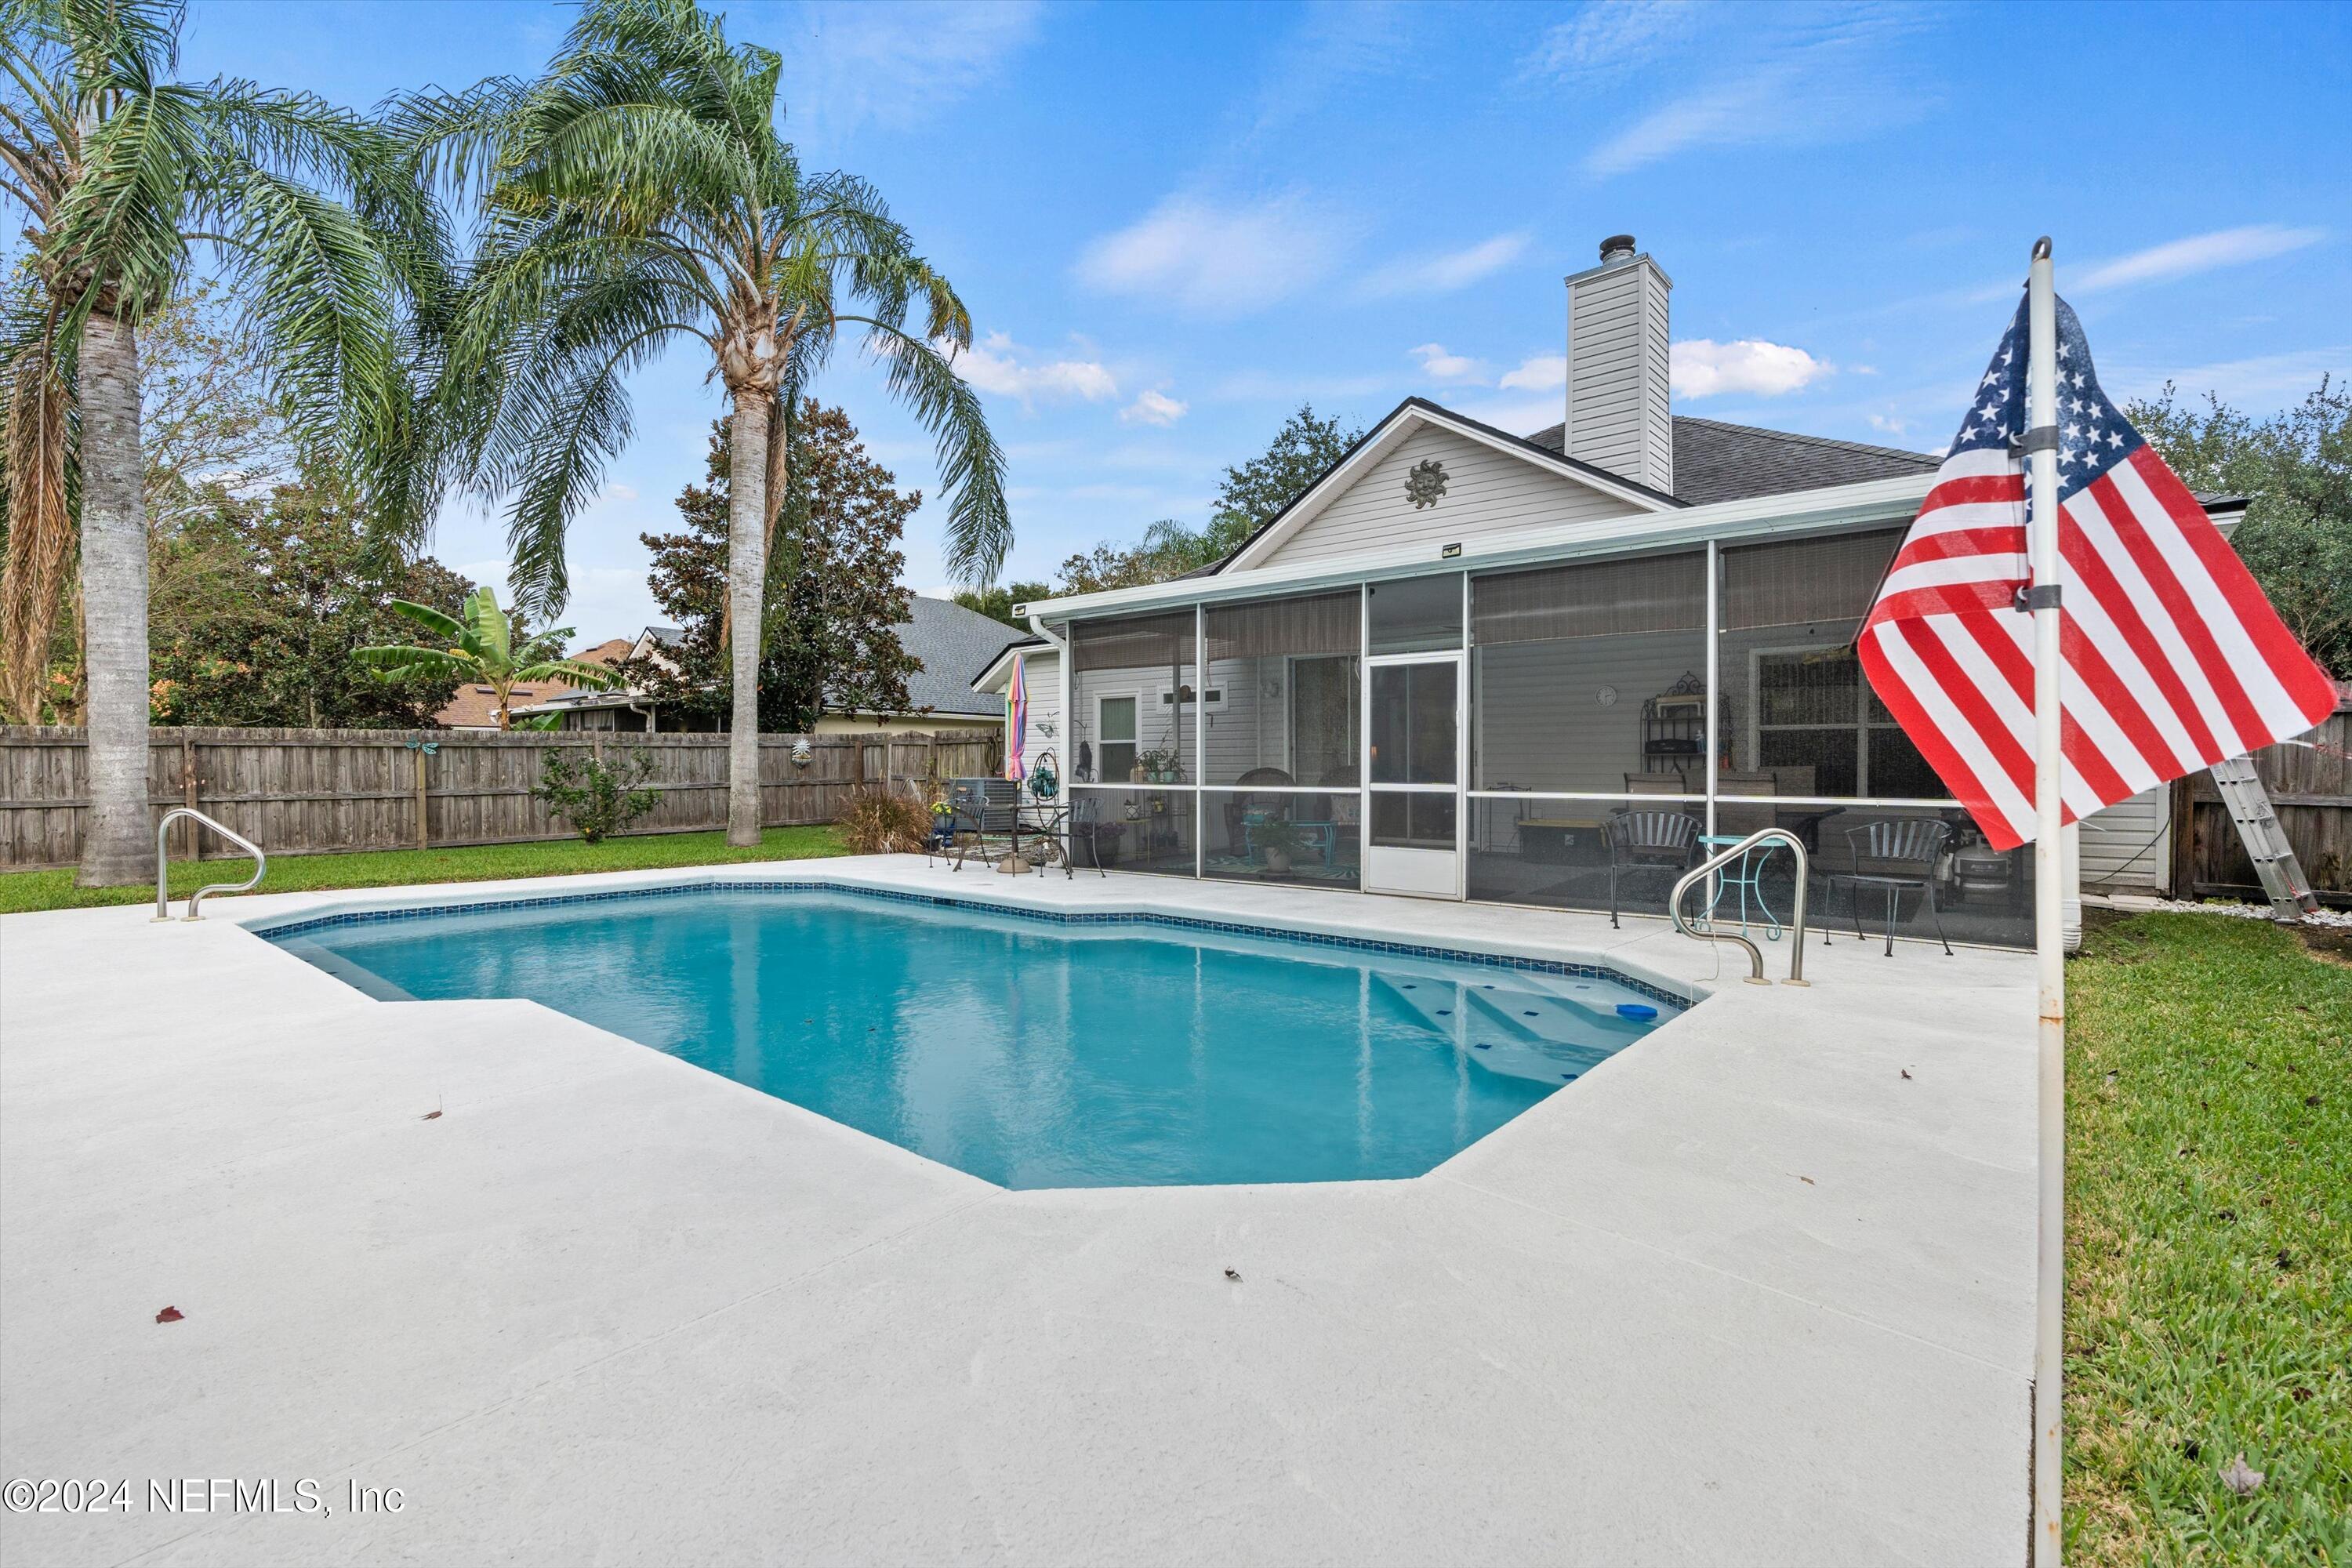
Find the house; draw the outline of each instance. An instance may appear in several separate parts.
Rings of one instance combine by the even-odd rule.
[[[499,728],[495,688],[474,681],[461,685],[447,703],[435,714],[435,722],[442,728],[496,731]],[[591,695],[559,679],[519,684],[509,689],[512,717],[547,710],[548,705]],[[632,655],[633,647],[630,639],[614,638],[573,656],[586,662],[614,667]]]
[[[968,673],[1024,636],[1015,628],[950,601],[919,596],[909,599],[909,619],[893,626],[902,646],[919,664],[907,679],[908,700],[905,709],[887,713],[846,705],[827,708],[812,732],[824,734],[883,730],[904,734],[1002,728],[1006,713],[1002,697],[990,698],[976,690]],[[563,691],[527,708],[517,705],[517,718],[561,714],[562,729],[642,731],[712,727],[707,720],[694,721],[648,700],[640,689],[606,692]],[[679,628],[655,625],[646,628],[633,643],[616,640],[599,648],[621,647],[623,658],[647,658],[667,665],[665,649],[677,642]]]
[[[1935,456],[1675,415],[1668,383],[1670,277],[1627,236],[1603,241],[1599,264],[1567,278],[1569,378],[1559,425],[1519,436],[1412,396],[1229,557],[1186,578],[1024,605],[1034,633],[976,669],[978,689],[1001,696],[1017,655],[1029,685],[1028,758],[1055,748],[1085,842],[1123,868],[1549,907],[1663,910],[1667,889],[1709,838],[1727,844],[1768,824],[1792,828],[1808,845],[1814,895],[1877,926],[1998,942],[2030,942],[2032,855],[1992,852],[1867,686],[1851,646],[1880,579],[1934,479]],[[2090,886],[2153,886],[2168,860],[2161,790],[2094,816],[2081,833],[2083,879]],[[1767,929],[1790,916],[1792,858],[1757,850],[1737,895]],[[1857,870],[1890,873],[1905,886],[1857,888]],[[2243,502],[2207,499],[2217,521],[2234,523]]]

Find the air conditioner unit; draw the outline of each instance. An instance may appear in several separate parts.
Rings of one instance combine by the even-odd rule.
[[[1000,833],[1012,831],[1019,802],[1020,784],[1014,780],[998,777],[968,777],[950,780],[947,798],[954,812],[954,826],[957,831]]]

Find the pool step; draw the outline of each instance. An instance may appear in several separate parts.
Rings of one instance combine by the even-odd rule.
[[[1529,985],[1516,978],[1511,982],[1460,983],[1417,975],[1374,972],[1373,979],[1393,1005],[1431,1030],[1449,1038],[1489,1071],[1546,1082],[1569,1081],[1646,1033],[1649,1026],[1614,1015],[1614,991],[1595,986],[1595,994],[1609,997],[1610,1010],[1604,1013],[1590,1000],[1547,985]]]

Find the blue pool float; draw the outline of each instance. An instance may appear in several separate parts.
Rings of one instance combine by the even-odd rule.
[[[1652,1005],[1642,1004],[1622,1003],[1616,1005],[1616,1011],[1620,1016],[1630,1019],[1640,1020],[1654,1019],[1658,1015],[1658,1009]]]

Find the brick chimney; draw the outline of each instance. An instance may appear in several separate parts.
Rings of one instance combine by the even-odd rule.
[[[1669,394],[1669,279],[1647,253],[1638,252],[1633,236],[1618,234],[1601,242],[1599,266],[1568,277],[1568,372],[1563,449],[1570,456],[1658,490],[1673,493],[1673,442]]]

